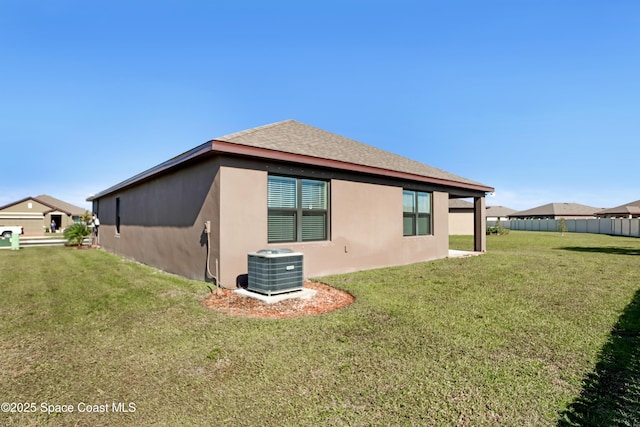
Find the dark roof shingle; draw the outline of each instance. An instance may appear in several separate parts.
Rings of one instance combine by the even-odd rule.
[[[533,217],[542,216],[594,216],[596,212],[598,212],[602,209],[576,203],[550,203],[530,209],[516,212],[509,215],[511,217],[525,217],[529,216]]]
[[[516,212],[516,210],[507,207],[501,206],[487,206],[486,209],[486,213],[487,217],[506,217]]]
[[[33,198],[40,202],[53,208],[75,216],[80,216],[85,213],[86,209],[79,207],[56,198],[49,195],[44,194]]]
[[[640,215],[640,200],[630,202],[626,204],[618,206],[612,208],[604,209],[598,212],[598,215],[625,215],[629,214],[634,215]]]
[[[483,184],[381,149],[293,120],[286,120],[223,136],[213,139],[215,140],[320,158],[345,162],[388,170],[402,172],[450,181],[482,186]]]

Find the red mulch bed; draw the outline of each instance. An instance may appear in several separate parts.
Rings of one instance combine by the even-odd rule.
[[[355,298],[349,293],[318,282],[305,282],[304,287],[316,290],[317,294],[311,299],[294,298],[272,304],[267,304],[257,299],[240,295],[229,289],[220,288],[217,292],[214,290],[207,299],[203,301],[203,305],[212,309],[232,316],[275,319],[290,318],[320,314],[333,311],[347,306],[354,302]]]

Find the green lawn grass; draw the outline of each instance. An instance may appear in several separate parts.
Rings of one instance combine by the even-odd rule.
[[[0,425],[235,425],[239,426],[394,425],[637,425],[640,419],[640,298],[639,294],[640,239],[571,233],[513,232],[506,236],[489,236],[486,256],[452,259],[322,278],[324,282],[351,292],[358,300],[348,308],[319,316],[283,320],[237,319],[204,308],[199,304],[209,291],[204,283],[181,279],[100,251],[52,247],[0,251],[0,402],[35,403],[35,413],[0,413]],[[472,245],[470,237],[451,237],[451,248],[465,249]],[[42,412],[49,405],[71,405],[74,413]],[[130,412],[114,412],[114,404],[123,403]],[[88,407],[104,413],[77,412]]]

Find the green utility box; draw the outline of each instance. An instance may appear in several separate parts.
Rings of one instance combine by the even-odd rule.
[[[19,245],[20,238],[20,234],[18,233],[12,233],[10,240],[11,240],[11,250],[19,250],[20,248],[20,243]]]

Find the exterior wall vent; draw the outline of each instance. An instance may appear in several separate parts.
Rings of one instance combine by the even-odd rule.
[[[303,254],[289,249],[263,249],[249,254],[248,255],[248,290],[268,295],[269,296],[303,289]]]

